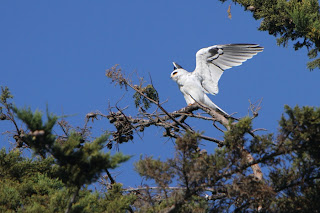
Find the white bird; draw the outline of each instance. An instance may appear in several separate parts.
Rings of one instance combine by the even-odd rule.
[[[214,104],[206,94],[209,93],[214,95],[218,93],[218,82],[224,70],[228,69],[234,66],[238,66],[258,53],[263,51],[264,48],[256,44],[227,44],[223,45],[216,45],[200,49],[196,54],[196,68],[192,73],[185,70],[179,65],[173,61],[174,70],[171,74],[171,79],[175,81],[178,85],[180,90],[183,94],[188,105],[198,102],[201,104],[219,111],[228,116],[228,114]]]

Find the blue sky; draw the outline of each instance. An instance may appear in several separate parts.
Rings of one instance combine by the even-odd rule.
[[[288,48],[278,47],[275,38],[257,30],[260,22],[253,19],[249,12],[244,12],[240,6],[232,5],[232,20],[228,18],[227,10],[230,2],[223,4],[217,1],[145,1],[100,1],[45,1],[1,1],[0,24],[1,28],[0,41],[0,85],[9,87],[15,97],[14,101],[17,106],[30,106],[33,110],[38,109],[44,111],[47,103],[51,112],[59,115],[74,115],[67,118],[72,124],[83,126],[84,116],[89,112],[98,110],[107,115],[108,105],[114,106],[124,94],[118,105],[122,107],[129,106],[128,113],[135,114],[132,94],[113,86],[105,76],[105,70],[118,63],[127,74],[134,71],[148,79],[149,73],[162,101],[169,100],[163,106],[169,111],[177,110],[187,105],[176,84],[169,78],[173,68],[171,61],[175,61],[191,72],[195,66],[195,53],[201,48],[216,44],[239,43],[257,43],[266,48],[264,51],[242,65],[226,71],[219,82],[219,95],[209,97],[220,107],[228,113],[238,112],[239,118],[248,114],[249,99],[253,102],[263,98],[262,109],[254,124],[256,128],[266,128],[270,132],[275,132],[285,104],[292,106],[298,105],[319,106],[320,76],[319,70],[309,72],[306,68],[307,59],[306,50],[294,51],[290,43]],[[132,163],[138,160],[140,155],[152,155],[156,157],[165,158],[173,154],[173,142],[162,136],[162,129],[151,128],[141,137],[135,137],[134,141],[119,146],[120,151],[134,156],[130,161],[115,171],[116,179],[128,186],[140,185],[141,181],[132,170]],[[205,130],[206,134],[222,140],[222,134],[213,130],[210,123],[190,121],[190,125],[200,130]],[[92,125],[95,135],[99,135],[105,130],[114,130],[107,120],[99,120]],[[1,122],[0,129],[1,133],[14,127],[7,122]],[[14,140],[1,134],[2,146],[10,147],[8,141]],[[206,149],[213,150],[214,146],[205,141]]]

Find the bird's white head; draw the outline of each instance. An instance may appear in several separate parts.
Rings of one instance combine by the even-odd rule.
[[[178,81],[181,76],[189,72],[187,72],[187,71],[183,69],[180,65],[174,62],[173,63],[174,67],[174,71],[171,73],[170,78],[178,83],[177,81]]]

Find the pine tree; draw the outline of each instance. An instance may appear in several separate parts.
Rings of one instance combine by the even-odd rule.
[[[274,212],[278,211],[285,212],[298,210],[304,212],[317,212],[319,208],[317,197],[319,193],[319,184],[320,172],[319,168],[320,134],[320,108],[308,107],[293,107],[285,106],[285,113],[280,120],[278,133],[270,134],[258,134],[259,129],[253,129],[253,123],[258,114],[260,108],[259,103],[250,105],[252,116],[239,119],[231,117],[226,118],[221,114],[198,103],[192,105],[173,112],[166,111],[161,105],[158,94],[152,84],[135,86],[132,79],[127,78],[119,66],[107,70],[107,75],[113,82],[134,90],[133,97],[139,100],[143,97],[148,104],[140,101],[137,105],[139,112],[138,116],[129,116],[119,107],[115,107],[119,111],[111,112],[106,116],[112,124],[116,127],[116,131],[112,132],[113,144],[121,144],[128,141],[119,138],[133,139],[135,132],[147,131],[147,127],[156,126],[164,130],[163,136],[175,139],[175,154],[172,158],[162,161],[149,156],[143,156],[135,165],[135,170],[143,177],[154,182],[153,186],[143,186],[133,189],[139,196],[133,206],[141,212],[200,212],[259,211]],[[195,130],[187,123],[191,118],[213,122],[213,127],[221,131],[225,138],[221,140],[205,135],[201,130]],[[219,146],[212,153],[200,148],[199,143],[208,143],[213,142]],[[208,116],[192,113],[197,110],[203,110]],[[216,123],[220,123],[223,128],[217,126]],[[144,82],[142,78],[138,78],[140,82]],[[153,88],[148,91],[144,88]]]
[[[64,117],[59,117],[49,113],[47,108],[45,120],[42,112],[38,111],[33,112],[30,108],[18,108],[11,103],[12,95],[7,87],[1,87],[0,106],[0,121],[11,123],[14,129],[11,133],[16,142],[14,150],[0,150],[0,212],[6,212],[233,212],[259,211],[264,212],[318,212],[320,208],[318,200],[320,189],[320,108],[312,107],[293,107],[285,106],[284,113],[280,119],[277,133],[263,134],[253,127],[260,108],[259,103],[250,105],[251,115],[243,118],[226,117],[217,112],[198,103],[173,112],[167,111],[160,102],[159,94],[151,83],[146,85],[144,78],[138,78],[137,84],[125,75],[119,66],[115,66],[107,71],[106,76],[122,88],[133,90],[134,104],[138,110],[136,115],[129,115],[118,105],[107,113],[87,113],[84,127],[73,127],[67,123]],[[318,56],[320,49],[320,41],[319,2],[315,0],[273,0],[269,1],[249,0],[231,0],[252,12],[255,19],[262,19],[259,30],[266,31],[276,37],[279,45],[287,46],[290,40],[294,41],[295,51],[307,46],[309,59],[314,59],[308,63],[308,69],[320,68],[320,60]],[[120,153],[113,156],[102,148],[120,147],[133,140],[141,132],[148,131],[151,125],[163,129],[163,136],[175,140],[175,155],[163,161],[150,156],[142,156],[134,166],[139,175],[148,180],[150,184],[134,188],[125,188],[108,172],[130,158]],[[116,129],[91,140],[88,123],[98,117],[106,118]],[[209,125],[221,132],[222,140],[207,135],[200,129],[194,129],[188,124],[191,119],[207,121]],[[201,148],[200,143],[217,143],[216,150],[206,150]],[[98,180],[102,183],[104,191],[92,190],[89,186]],[[25,156],[24,150],[32,151],[32,156]],[[206,116],[194,113],[198,110],[205,112]],[[232,11],[228,10],[229,16]]]
[[[16,147],[10,151],[0,150],[0,210],[7,212],[161,212],[214,212],[245,211],[290,212],[294,211],[309,212],[317,212],[319,208],[320,148],[320,108],[308,107],[293,107],[285,106],[285,114],[280,118],[278,134],[257,134],[258,129],[253,129],[253,122],[258,113],[259,105],[251,105],[252,116],[239,119],[225,117],[214,110],[195,104],[174,112],[168,112],[161,105],[157,93],[152,85],[136,87],[122,75],[120,79],[126,86],[134,89],[136,98],[146,100],[137,104],[140,111],[137,117],[128,116],[117,106],[117,112],[110,111],[108,115],[90,113],[86,116],[87,120],[85,127],[76,129],[69,126],[64,120],[47,112],[47,118],[44,122],[40,111],[33,112],[28,108],[18,109],[9,101],[12,97],[8,88],[2,88],[0,116],[3,122],[11,122],[15,128],[13,137],[16,141]],[[157,126],[164,129],[164,136],[175,139],[175,155],[171,158],[162,161],[149,156],[143,156],[135,165],[135,170],[146,179],[155,181],[152,185],[126,189],[111,176],[108,170],[114,168],[130,158],[121,154],[111,155],[102,151],[105,146],[110,147],[131,141],[136,132],[147,131],[149,126]],[[110,133],[108,143],[106,134],[91,141],[88,140],[87,122],[99,116],[107,118],[117,129]],[[204,135],[201,131],[192,129],[187,123],[190,117],[213,122],[213,128],[218,128],[224,137],[223,141]],[[106,192],[89,190],[88,186],[99,179],[103,179]],[[213,152],[202,149],[199,143],[217,143],[217,147]],[[57,122],[64,133],[56,136],[52,132]],[[119,67],[109,70],[108,76],[118,79],[112,73],[120,73]],[[33,157],[21,156],[25,149],[32,150]],[[203,110],[208,116],[193,114],[194,110]],[[25,125],[23,129],[17,129],[18,119]],[[163,114],[153,110],[152,105],[163,111]],[[218,121],[224,128],[216,125]]]
[[[70,128],[64,128],[68,125],[63,122],[59,125],[63,128],[64,135],[53,135],[53,129],[59,118],[51,114],[47,111],[47,118],[44,123],[41,111],[32,112],[30,108],[19,109],[11,104],[9,100],[13,98],[8,88],[2,88],[0,113],[2,121],[10,121],[16,128],[14,137],[17,143],[16,148],[7,153],[3,148],[0,153],[0,173],[1,177],[0,196],[0,206],[1,212],[101,212],[107,211],[112,212],[115,207],[114,203],[117,203],[116,209],[123,210],[128,209],[130,204],[135,200],[134,196],[123,196],[121,193],[121,185],[114,184],[114,189],[104,193],[92,192],[86,188],[92,183],[96,182],[103,172],[108,172],[108,169],[114,169],[121,163],[126,161],[131,157],[121,154],[120,152],[112,156],[108,153],[102,151],[109,136],[105,134],[92,141],[87,140],[88,129],[85,128],[80,131]],[[32,149],[34,157],[30,158],[20,156],[23,148]],[[17,118],[25,125],[25,129],[18,129]]]

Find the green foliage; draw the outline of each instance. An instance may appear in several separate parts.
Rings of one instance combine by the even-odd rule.
[[[0,154],[0,162],[1,167],[0,170],[0,174],[3,176],[9,176],[11,180],[22,181],[23,177],[27,176],[28,174],[36,172],[45,173],[51,175],[55,173],[54,169],[52,166],[54,163],[54,159],[50,157],[45,159],[38,159],[34,160],[28,159],[21,157],[21,154],[19,150],[14,150],[10,152],[7,154],[5,150],[6,149],[1,149]]]
[[[5,87],[1,86],[1,92],[0,101],[2,105],[3,103],[3,105],[7,103],[7,99],[12,99],[13,97],[13,96],[10,92],[8,87],[6,85]]]
[[[118,212],[126,212],[126,210],[130,209],[130,205],[136,200],[136,196],[131,194],[127,195],[123,194],[122,188],[121,184],[114,184],[112,188],[106,193],[91,192],[88,190],[82,190],[79,195],[79,201],[73,205],[72,212],[81,212],[85,213],[100,212],[105,212],[109,213]]]
[[[320,108],[308,107],[303,107],[301,108],[297,106],[292,109],[288,106],[285,106],[286,115],[283,115],[279,123],[281,128],[278,143],[284,146],[283,153],[286,153],[286,160],[290,163],[290,167],[278,167],[269,174],[274,190],[279,193],[279,198],[274,201],[274,210],[285,212],[291,212],[298,209],[302,212],[315,212],[319,210],[320,206],[318,201],[320,185],[319,179],[320,177],[320,122]]]
[[[152,102],[148,99],[149,98],[153,100],[157,102],[159,101],[158,93],[157,92],[153,86],[149,84],[145,87],[141,87],[137,88],[140,92],[144,94],[146,96],[141,95],[139,92],[135,92],[135,93],[133,96],[135,104],[136,107],[140,106],[142,103],[145,109],[149,109],[151,105]],[[147,96],[148,98],[146,98]]]
[[[55,172],[53,166],[53,158],[32,160],[21,157],[21,154],[18,150],[7,153],[3,148],[0,152],[0,173],[1,177],[0,184],[0,211],[3,212],[55,212],[50,210],[60,207],[52,205],[56,198],[62,196],[60,190],[63,190],[63,183],[57,178],[55,178]],[[67,198],[65,193],[64,200]]]
[[[151,158],[153,157],[147,157],[142,160],[142,157],[135,165],[135,169],[140,175],[145,177],[147,179],[154,179],[157,184],[162,187],[167,187],[172,181],[173,175],[174,177],[174,172],[170,167],[170,166],[167,162],[163,162],[159,160],[161,159],[155,160]]]
[[[80,187],[85,184],[89,184],[96,180],[105,169],[118,167],[117,166],[121,163],[126,161],[131,157],[122,155],[120,152],[111,157],[110,153],[105,153],[101,152],[108,137],[107,135],[103,135],[97,138],[91,143],[84,143],[84,140],[81,135],[75,132],[71,133],[64,142],[56,140],[56,137],[52,134],[52,130],[58,118],[57,116],[54,116],[47,113],[47,121],[43,124],[41,112],[37,111],[33,113],[30,108],[26,109],[19,109],[15,108],[15,112],[20,119],[26,124],[30,132],[23,137],[24,142],[35,151],[35,153],[43,157],[47,156],[49,154],[53,156],[59,166],[60,177],[63,182],[72,186]]]
[[[12,104],[7,100],[13,98],[13,96],[10,92],[9,88],[1,86],[0,104],[0,120],[6,120],[11,118],[12,116],[10,110],[12,106]],[[3,112],[5,108],[6,111],[8,112]],[[7,115],[5,114],[9,114]]]
[[[320,23],[319,2],[316,0],[271,0],[267,1],[255,0],[231,0],[234,2],[244,6],[245,10],[248,10],[252,12],[255,19],[263,19],[258,30],[264,31],[268,31],[270,35],[277,37],[277,43],[280,45],[287,46],[289,40],[296,41],[294,44],[295,51],[303,47],[307,47],[309,52],[308,54],[309,58],[314,60],[308,63],[307,66],[311,71],[316,68],[320,68],[320,59],[314,59],[318,54],[320,50]],[[227,0],[219,0],[224,2]]]
[[[127,86],[128,82],[127,80],[122,73],[122,69],[120,68],[118,64],[117,64],[111,68],[107,70],[106,71],[106,76],[111,79],[113,83],[117,84],[121,87],[119,88],[125,87],[127,90]]]
[[[275,212],[291,212],[298,209],[304,212],[315,212],[320,208],[318,200],[320,185],[320,160],[320,109],[311,107],[296,108],[292,109],[286,105],[286,115],[283,115],[280,121],[279,135],[275,138],[273,134],[255,135],[252,126],[252,120],[248,117],[243,118],[237,123],[232,125],[229,131],[225,132],[224,140],[225,146],[221,148],[217,148],[214,153],[209,154],[204,150],[200,150],[198,146],[200,141],[197,135],[188,133],[176,140],[176,150],[175,157],[165,161],[155,160],[151,157],[142,158],[136,164],[136,168],[140,175],[148,179],[154,180],[161,190],[157,191],[158,196],[164,193],[166,198],[163,202],[158,203],[156,197],[150,192],[143,195],[148,202],[145,206],[144,211],[158,211],[174,207],[175,212],[220,212],[233,210],[238,211],[253,211],[261,207],[266,211]],[[251,174],[251,166],[243,155],[249,151],[253,155],[255,160],[269,171],[262,182],[255,177]],[[169,185],[176,180],[181,189],[171,190]],[[205,193],[209,199],[203,199]]]
[[[224,137],[226,146],[230,149],[234,149],[240,146],[243,146],[246,141],[245,136],[244,138],[245,134],[246,134],[252,130],[252,126],[251,122],[252,122],[250,118],[248,117],[242,118],[239,122],[234,125],[232,125],[230,130],[226,132]]]
[[[294,149],[299,161],[303,161],[305,160],[312,159],[315,161],[312,163],[317,163],[316,166],[320,166],[320,118],[320,108],[314,109],[316,108],[306,106],[300,109],[297,105],[293,110],[289,106],[285,106],[286,114],[288,115],[288,119],[283,115],[279,123],[281,126],[281,134],[285,136],[286,140],[285,141],[287,145],[290,149]]]
[[[237,212],[256,211],[260,208],[266,212],[317,212],[320,207],[319,199],[320,191],[320,108],[308,107],[293,107],[285,106],[285,113],[279,122],[279,134],[257,134],[253,129],[252,118],[246,117],[229,124],[229,130],[224,132],[224,147],[216,148],[212,154],[200,148],[200,134],[187,132],[175,140],[175,153],[173,157],[163,161],[152,157],[142,157],[135,165],[136,171],[145,179],[154,181],[155,187],[144,186],[136,189],[122,189],[122,184],[116,183],[110,178],[105,180],[106,192],[88,190],[88,186],[97,180],[105,170],[115,168],[130,158],[120,153],[113,155],[102,151],[109,136],[105,134],[88,142],[85,130],[77,131],[76,129],[65,131],[63,137],[52,133],[59,118],[47,112],[47,118],[44,122],[40,111],[32,112],[30,108],[19,109],[11,106],[7,99],[11,97],[9,89],[3,89],[1,105],[6,118],[18,126],[13,118],[18,117],[27,129],[23,131],[17,128],[14,137],[18,137],[24,147],[34,150],[32,158],[22,157],[20,146],[7,153],[4,148],[0,152],[0,212],[134,212]],[[122,113],[115,113],[108,119],[117,122],[126,120]],[[258,170],[253,168],[258,164],[265,169],[264,180],[257,177]],[[116,127],[120,129],[120,124]]]
[[[7,153],[3,148],[0,152],[0,212],[64,212],[70,196],[74,191],[74,186],[80,187],[85,183],[89,184],[96,180],[103,169],[117,167],[120,163],[130,158],[119,153],[111,157],[109,153],[102,155],[97,151],[101,149],[106,137],[105,135],[91,143],[83,145],[85,152],[72,152],[71,149],[64,149],[64,154],[56,158],[54,157],[30,159],[22,157],[20,151],[17,150]],[[133,202],[135,197],[132,195],[119,195],[121,191],[118,186],[114,186],[118,189],[118,197],[114,197],[115,192],[111,190],[104,195],[91,192],[84,188],[80,192],[76,202],[72,205],[72,212],[110,212],[110,206],[116,205],[119,210],[127,209],[129,205]],[[65,161],[59,163],[63,158]]]
[[[130,209],[130,205],[132,205],[137,198],[137,196],[133,194],[124,195],[123,192],[122,188],[122,184],[114,184],[112,188],[108,192],[105,196],[105,198],[103,201],[105,206],[109,207],[103,210],[108,213],[119,212],[126,212],[124,211]]]
[[[68,139],[61,145],[56,143],[51,154],[55,157],[59,166],[59,170],[61,179],[67,184],[71,186],[75,186],[80,187],[84,184],[89,184],[96,180],[104,170],[109,168],[114,169],[121,163],[126,161],[131,157],[125,156],[121,153],[118,153],[113,156],[110,155],[110,153],[102,153],[101,150],[107,138],[106,134],[102,136],[92,142],[83,144],[80,136],[74,133],[68,137]]]
[[[133,85],[131,79],[127,79],[123,73],[121,68],[118,68],[118,65],[116,65],[106,71],[106,76],[112,80],[112,83],[115,83],[115,85],[119,85],[121,89],[124,85],[125,86],[126,90],[128,86],[132,88],[136,91],[133,96],[136,108],[137,107],[138,107],[142,104],[145,109],[149,109],[152,103],[155,102],[159,102],[159,97],[157,92],[153,86],[152,84],[148,84],[147,86],[143,87],[144,81],[143,77],[139,78],[139,85]]]
[[[35,153],[41,155],[39,156],[45,157],[47,152],[52,152],[52,147],[55,141],[55,136],[51,134],[53,128],[58,118],[57,116],[54,116],[47,113],[47,121],[43,124],[42,117],[42,113],[38,110],[33,113],[30,108],[19,109],[15,107],[13,109],[16,114],[16,116],[20,119],[26,124],[28,129],[30,130],[29,134],[23,136],[24,142],[35,151]]]
[[[156,197],[152,197],[147,192],[145,199],[149,200],[148,204],[144,203],[142,209],[146,212],[157,212],[169,208],[173,205],[177,206],[175,212],[207,212],[208,208],[208,203],[206,199],[201,196],[207,187],[206,183],[215,183],[218,179],[220,169],[216,167],[216,159],[219,159],[218,155],[208,155],[204,150],[200,151],[199,146],[199,135],[187,132],[183,137],[177,138],[175,147],[176,149],[175,157],[162,162],[159,159],[155,160],[151,157],[142,158],[135,165],[136,170],[138,171],[140,175],[148,179],[153,179],[159,187],[157,195],[165,194],[166,199],[159,202]],[[167,187],[171,184],[173,180],[178,181],[178,186],[182,187],[170,193],[167,192]],[[222,167],[223,163],[219,160],[219,166]]]
[[[212,160],[215,162],[217,170],[220,170],[221,172],[222,169],[227,167],[229,163],[226,157],[227,153],[228,153],[228,149],[225,147],[221,147],[223,148],[216,148],[214,154],[211,156],[215,159]]]
[[[67,205],[71,190],[58,178],[58,174],[54,166],[54,158],[42,159],[29,159],[21,156],[21,152],[17,150],[6,153],[5,149],[0,150],[0,212],[49,212],[64,212]],[[72,207],[72,212],[124,212],[135,200],[135,195],[124,195],[120,184],[115,184],[112,189],[105,193],[91,192],[84,187],[80,192],[77,200]]]
[[[8,101],[12,96],[8,88],[2,88],[1,101],[1,114],[5,116],[4,118],[11,121],[17,129],[14,138],[20,143],[16,148],[26,147],[32,149],[34,158],[31,159],[23,157],[18,149],[13,150],[8,153],[3,149],[0,152],[0,212],[106,212],[110,204],[108,199],[109,193],[103,194],[93,193],[85,188],[83,188],[85,184],[89,185],[97,180],[104,171],[116,168],[119,164],[128,160],[131,156],[126,156],[121,153],[113,155],[102,151],[108,138],[106,134],[96,138],[92,141],[88,141],[84,135],[87,130],[77,131],[64,131],[65,136],[58,136],[53,134],[53,130],[58,119],[58,117],[51,114],[47,111],[47,116],[45,121],[43,121],[43,114],[39,111],[32,112],[30,108],[25,108],[21,109],[14,107]],[[118,203],[119,209],[124,209],[128,208],[129,203],[133,202],[133,197],[123,195]],[[19,129],[15,118],[20,119],[26,130]]]
[[[250,144],[250,148],[249,146],[251,152],[256,153],[262,154],[266,152],[269,153],[270,153],[268,149],[275,144],[272,142],[274,141],[274,137],[273,133],[269,133],[271,134],[259,135],[255,135],[255,136]]]

